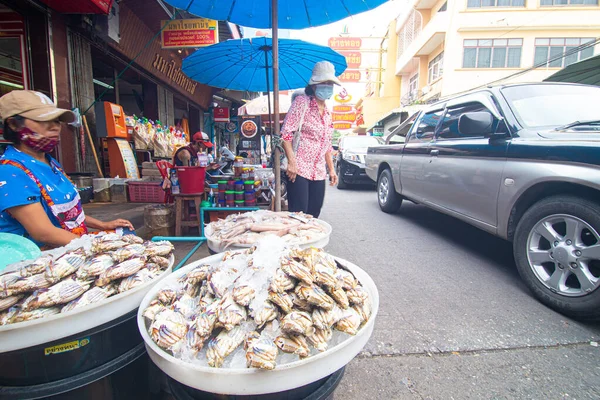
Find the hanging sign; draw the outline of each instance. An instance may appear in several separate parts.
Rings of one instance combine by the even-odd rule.
[[[361,78],[361,71],[357,70],[347,70],[339,76],[340,81],[345,82],[359,82]]]
[[[226,128],[227,132],[232,133],[236,132],[237,130],[237,124],[234,122],[230,122],[226,124]]]
[[[344,130],[345,129],[350,129],[352,128],[352,124],[350,123],[345,123],[337,122],[339,123],[334,123],[333,126],[334,129]]]
[[[341,51],[340,54],[342,54],[346,59],[347,64],[347,68],[353,69],[354,68],[358,68],[361,66],[362,60],[362,54],[358,51],[354,51],[350,52],[346,51]]]
[[[361,38],[353,37],[331,37],[328,42],[329,47],[335,50],[356,50],[361,48],[362,42]]]
[[[352,113],[333,113],[332,116],[332,120],[334,123],[339,122],[355,122],[356,118],[356,113],[354,112],[350,112]]]
[[[161,40],[162,48],[174,48],[197,47],[203,47],[218,43],[218,21],[201,18],[195,19],[179,19],[167,21],[161,21],[161,26],[166,26],[161,33]]]
[[[347,103],[351,101],[352,100],[352,96],[345,90],[347,89],[342,89],[339,93],[334,96],[334,100],[339,103]]]
[[[255,137],[259,131],[259,127],[261,123],[261,119],[260,116],[239,116],[240,120],[240,132],[243,137],[250,139]]]
[[[213,110],[213,114],[214,122],[229,122],[230,120],[230,109],[226,107],[220,107],[218,108],[214,108]]]
[[[336,105],[334,106],[333,107],[333,112],[335,113],[339,113],[350,112],[353,110],[353,106],[351,105]]]

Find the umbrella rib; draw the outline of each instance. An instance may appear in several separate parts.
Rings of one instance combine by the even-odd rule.
[[[304,8],[307,18],[308,24],[308,26],[312,26],[312,24],[309,11],[308,10],[307,0],[303,0]]]

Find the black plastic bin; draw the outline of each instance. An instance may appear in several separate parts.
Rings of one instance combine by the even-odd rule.
[[[92,398],[84,394],[90,384],[105,378],[106,382],[96,383],[96,390],[107,391],[112,381],[119,378],[109,376],[135,362],[138,367],[147,370],[148,359],[143,341],[137,327],[137,309],[110,322],[73,336],[36,346],[0,354],[0,399],[35,399],[73,391],[78,388],[79,397],[58,397],[62,398]],[[139,382],[134,385],[131,378],[121,379],[121,384],[139,386]],[[69,351],[55,352],[55,349],[66,349],[70,347],[77,347]],[[147,390],[147,386],[138,388],[142,392]],[[136,361],[142,358],[146,361]],[[126,393],[126,389],[119,389]],[[106,397],[112,399],[116,397]],[[128,397],[118,397],[124,399]]]
[[[170,391],[175,400],[329,400],[333,398],[333,394],[340,382],[345,372],[345,366],[331,375],[310,384],[297,388],[281,392],[256,395],[230,395],[216,394],[202,391],[191,388],[167,376],[167,380]]]

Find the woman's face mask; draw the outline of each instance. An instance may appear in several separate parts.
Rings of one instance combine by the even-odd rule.
[[[26,127],[23,127],[18,131],[21,143],[22,143],[36,151],[48,153],[55,149],[59,143],[59,137],[48,137],[32,131],[32,130]]]
[[[332,97],[333,93],[333,84],[317,84],[316,87],[315,92],[315,96],[320,100],[324,101]]]

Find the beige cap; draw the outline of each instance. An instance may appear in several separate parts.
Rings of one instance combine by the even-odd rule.
[[[313,69],[311,77],[309,81],[309,85],[312,85],[327,82],[331,82],[336,84],[340,86],[342,85],[338,78],[335,75],[335,68],[333,64],[327,61],[321,61],[316,63]]]
[[[24,90],[14,90],[5,95],[0,98],[0,118],[5,119],[17,115],[36,121],[51,121],[57,118],[62,122],[69,123],[75,121],[76,117],[72,111],[56,107],[52,100],[42,93],[34,91]]]

